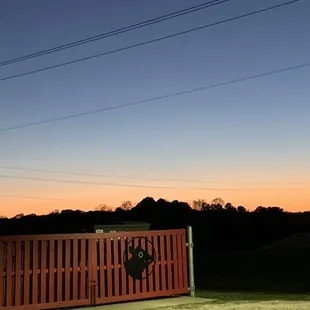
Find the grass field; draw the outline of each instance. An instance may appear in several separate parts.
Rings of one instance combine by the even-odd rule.
[[[207,291],[222,291],[261,292],[304,293],[310,293],[310,250],[302,250],[300,251],[246,251],[219,253],[207,253],[201,256],[197,256],[197,262],[195,263],[196,279],[196,286]]]
[[[279,300],[283,301],[304,302],[310,302],[310,295],[306,294],[283,294],[285,293],[278,294],[258,292],[257,293],[241,292],[223,292],[213,291],[197,290],[196,295],[198,297],[216,300],[216,301],[220,303],[231,302],[257,302],[255,301],[263,302]]]
[[[208,252],[204,255],[196,256],[195,270],[196,285],[198,289],[195,296],[206,299],[202,303],[196,304],[189,304],[181,306],[162,308],[165,310],[191,309],[198,310],[230,310],[268,310],[283,309],[310,310],[310,250],[282,251],[275,251],[255,250],[253,251],[241,251],[216,253]]]
[[[165,310],[191,310],[189,309],[198,310],[221,310],[219,309],[228,310],[228,309],[235,310],[268,310],[283,309],[310,310],[310,295],[302,294],[276,294],[254,293],[241,293],[206,291],[196,291],[196,297],[205,298],[205,302],[190,304],[179,306],[159,308]]]

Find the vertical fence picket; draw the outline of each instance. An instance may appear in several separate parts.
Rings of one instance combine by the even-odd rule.
[[[154,291],[154,273],[155,271],[156,257],[154,257],[155,261],[152,264],[148,265],[147,272],[146,270],[148,277],[148,292],[150,292],[150,293]],[[152,237],[148,236],[147,238],[146,247],[148,251],[148,254],[152,255],[152,256],[157,254],[154,248],[153,247]]]
[[[128,285],[129,295],[133,295],[135,291],[134,285],[135,287],[135,282],[133,278],[132,277],[127,275],[128,279]],[[127,238],[126,246],[126,258],[127,260],[130,259],[129,249],[132,245],[133,246],[134,239],[132,238]]]
[[[0,307],[3,307],[4,305],[4,243],[2,242],[0,242]]]
[[[148,274],[149,268],[146,268],[142,275],[143,279],[141,281],[141,293],[144,294],[147,292],[147,283],[149,279],[148,278]],[[141,241],[141,245],[142,249],[145,249],[147,254],[149,254],[148,247],[148,241],[147,243],[146,239],[142,238]]]
[[[173,289],[172,284],[172,265],[171,260],[172,262],[171,253],[171,235],[167,235],[166,238],[166,250],[167,258],[166,256],[167,268],[167,276],[166,274],[167,282],[167,290],[171,291]]]
[[[161,290],[164,291],[167,289],[166,286],[166,265],[165,248],[165,237],[164,235],[160,235],[160,256],[161,274]]]
[[[112,257],[111,242],[111,238],[107,238],[105,239],[106,245],[107,254],[106,252],[107,262],[107,280],[108,292],[107,297],[110,298],[112,297],[113,293],[113,289],[112,285],[113,281],[112,272]]]
[[[120,272],[119,259],[119,242],[118,238],[114,238],[113,241],[113,252],[114,264],[113,262],[114,268],[114,296],[118,297],[119,295],[120,297],[120,293],[119,276]]]
[[[180,288],[179,281],[179,274],[178,263],[179,265],[178,254],[177,237],[177,236],[175,233],[172,238],[173,238],[173,250],[172,254],[173,258],[173,264],[174,282],[174,289],[178,289]]]
[[[73,241],[73,254],[72,261],[73,259],[72,265],[73,263],[72,270],[72,285],[72,298],[73,300],[77,300],[78,298],[78,241],[79,240],[75,239]]]
[[[49,286],[48,295],[48,299],[50,303],[55,301],[55,240],[50,240],[49,245],[49,267],[48,276]]]
[[[184,286],[183,278],[182,261],[182,249],[181,240],[181,236],[179,233],[177,236],[177,240],[178,258],[178,270],[179,282],[180,288],[181,290]]]
[[[21,243],[20,241],[16,241],[15,246],[15,299],[14,297],[15,303],[14,301],[15,306],[17,306],[21,305],[21,282],[22,284],[21,270],[22,266],[21,265],[21,258],[22,254]]]
[[[99,240],[98,239],[94,239],[93,253],[94,257],[94,265],[93,278],[95,282],[95,294],[96,300],[99,296],[99,281],[98,277],[99,263],[98,248],[98,244]]]
[[[24,242],[24,262],[23,275],[24,279],[23,296],[23,302],[25,306],[29,305],[30,299],[30,259],[31,255],[30,246],[30,242],[31,241],[27,240],[25,241]]]
[[[63,281],[62,280],[63,268],[62,270],[63,258],[63,244],[62,240],[58,240],[56,241],[57,247],[57,270],[56,274],[57,278],[57,302],[61,302],[62,300]]]
[[[154,272],[155,280],[155,292],[161,291],[160,290],[160,272],[159,268],[160,260],[159,262],[160,257],[159,254],[158,237],[156,234],[154,237],[153,235],[153,244],[155,251],[155,260],[156,262],[154,268],[155,268]]]
[[[37,304],[38,302],[38,260],[38,240],[34,240],[33,242],[32,259],[32,300],[32,304]]]
[[[92,273],[92,263],[90,260],[90,248],[92,243],[91,240],[87,239],[86,240],[86,247],[87,249],[85,255],[86,253],[86,270],[87,268],[86,277],[86,298],[90,298],[91,303],[93,303],[92,296],[93,292],[92,291],[92,281],[91,277]]]
[[[42,303],[46,303],[46,293],[47,289],[46,284],[46,280],[47,272],[46,274],[47,268],[47,242],[46,240],[42,240],[41,245],[41,259],[40,276],[41,280],[40,291],[40,302]]]
[[[80,299],[85,299],[86,297],[86,259],[86,241],[85,239],[81,239],[81,244],[80,255],[81,259],[80,264],[80,275],[81,273],[80,280]]]
[[[140,294],[141,291],[140,286],[140,281],[142,280],[134,280],[134,286],[135,294]],[[131,245],[132,246],[135,248],[137,248],[139,245],[139,240],[135,238],[134,237]]]
[[[65,287],[65,301],[69,301],[70,299],[71,281],[71,273],[70,268],[71,268],[70,264],[71,260],[71,242],[68,238],[68,240],[65,240],[65,254],[64,252],[65,258],[65,279],[64,283]]]
[[[12,252],[12,242],[7,242],[7,257],[6,255],[7,261],[6,283],[7,301],[7,306],[11,306],[13,305],[12,286],[13,281],[12,280],[12,259],[13,261]]]
[[[89,285],[91,304],[95,305],[98,297],[98,291],[97,272],[97,268],[98,264],[97,257],[97,243],[96,239],[91,239],[89,240],[89,244],[88,259],[90,268],[89,271],[89,275],[90,287]]]
[[[127,293],[127,276],[125,267],[124,263],[125,247],[125,238],[123,237],[121,237],[120,242],[121,243],[120,246],[121,254],[120,252],[121,262],[121,284],[122,282],[121,293],[122,295],[126,295]]]
[[[182,258],[181,263],[182,261],[183,280],[183,288],[188,288],[188,279],[187,262],[187,254],[186,239],[186,235],[184,230],[181,236],[181,244],[182,254]]]
[[[104,243],[104,239],[100,238],[99,241],[99,264],[100,288],[99,294],[100,298],[104,298],[105,296],[105,254]]]

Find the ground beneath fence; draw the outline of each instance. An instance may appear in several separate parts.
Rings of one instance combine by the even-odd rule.
[[[215,299],[196,298],[184,297],[180,297],[178,298],[173,298],[135,302],[101,306],[82,308],[84,310],[253,310],[294,310],[310,310],[310,301],[286,301],[282,300],[264,301],[237,301],[225,302]]]
[[[194,303],[189,304],[156,308],[142,309],[145,310],[151,310],[155,309],[160,310],[187,310],[185,309],[192,310],[250,310],[279,310],[277,309],[284,310],[289,310],[293,309],[298,310],[310,310],[310,302],[275,301],[261,302],[239,302],[223,303],[219,303],[212,301],[203,304],[197,303],[199,304],[192,304]]]
[[[173,297],[153,300],[149,300],[134,302],[114,304],[108,305],[98,306],[94,307],[80,308],[80,310],[135,310],[158,309],[164,309],[168,308],[175,309],[179,309],[178,307],[186,306],[189,305],[202,304],[208,301],[211,301],[211,299],[199,298],[193,298],[186,296],[182,296],[180,297]],[[191,308],[186,308],[189,309]]]

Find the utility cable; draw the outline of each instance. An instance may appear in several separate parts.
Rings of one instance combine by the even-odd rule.
[[[39,200],[56,201],[63,201],[68,199],[54,198],[40,197],[34,196],[30,196],[16,195],[4,194],[0,193],[0,197],[17,198],[28,199]]]
[[[303,0],[293,0],[277,5],[258,10],[248,13],[234,17],[210,24],[194,28],[184,31],[161,37],[140,43],[131,45],[124,47],[101,53],[86,57],[81,58],[74,60],[61,63],[56,65],[48,66],[42,68],[21,73],[1,78],[0,79],[1,82],[13,79],[46,71],[51,70],[70,65],[101,57],[123,51],[142,46],[161,41],[169,39],[194,32],[230,22],[241,19],[258,14],[296,3]]]
[[[167,178],[156,178],[140,177],[124,176],[104,174],[84,173],[75,172],[69,171],[57,170],[41,169],[21,167],[11,166],[6,166],[0,165],[0,169],[18,171],[37,172],[42,173],[61,174],[77,176],[83,176],[99,178],[125,179],[134,180],[158,181],[167,182],[191,183],[210,184],[274,184],[279,182],[235,182],[214,181],[192,180],[173,179]],[[305,184],[302,182],[280,182],[287,184]]]
[[[232,0],[213,0],[194,6],[171,13],[158,17],[147,20],[128,26],[120,28],[107,32],[94,36],[89,37],[76,41],[66,44],[47,49],[37,52],[15,58],[0,62],[0,67],[35,58],[45,55],[57,52],[74,47],[96,41],[128,32],[142,28],[148,26],[172,19],[178,17],[195,12],[228,2]]]
[[[237,83],[264,77],[291,71],[303,68],[310,66],[310,62],[309,62],[298,65],[270,71],[263,73],[227,81],[200,87],[160,96],[132,102],[122,104],[84,112],[80,113],[63,116],[25,124],[8,127],[0,129],[0,132],[5,132],[39,125],[66,120],[80,117],[88,115],[96,114],[112,110],[122,109],[123,108],[138,105],[155,102],[161,100],[180,96],[193,93],[204,91],[220,87],[225,86],[231,85]]]
[[[211,188],[189,187],[184,187],[162,186],[158,186],[134,184],[114,183],[96,182],[67,180],[57,179],[42,178],[32,177],[13,176],[5,175],[0,175],[0,178],[9,179],[27,180],[34,181],[46,182],[61,183],[71,184],[90,185],[111,186],[118,187],[137,188],[160,189],[188,190],[205,191],[254,191],[252,190],[259,191],[274,191],[278,190],[289,191],[295,190],[299,191],[308,190],[310,189],[276,189],[250,188],[237,189],[235,188]]]

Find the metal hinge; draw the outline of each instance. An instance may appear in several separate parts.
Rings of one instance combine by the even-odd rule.
[[[188,244],[190,243],[186,243],[186,247],[190,247],[194,248],[194,243]]]

